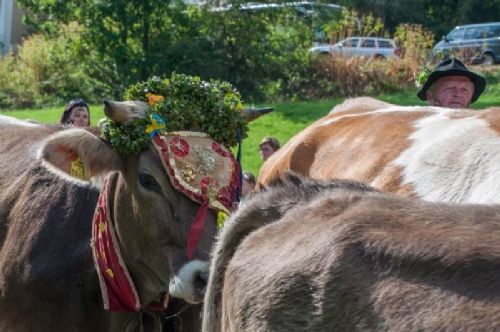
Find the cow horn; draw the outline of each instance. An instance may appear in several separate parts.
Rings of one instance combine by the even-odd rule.
[[[256,119],[261,116],[269,113],[273,111],[273,108],[269,107],[265,108],[243,109],[242,114],[243,112],[243,116],[247,122],[250,122]]]
[[[147,103],[142,101],[127,101],[119,102],[107,100],[103,100],[104,106],[104,112],[107,117],[111,120],[116,123],[123,124],[129,124],[136,119],[146,117],[146,111],[149,107]]]

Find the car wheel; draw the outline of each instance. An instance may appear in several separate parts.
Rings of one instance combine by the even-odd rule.
[[[494,65],[494,56],[490,53],[484,53],[482,56],[482,64],[490,66],[490,65]]]
[[[384,60],[385,58],[385,56],[381,54],[378,54],[374,55],[374,58],[377,60]]]

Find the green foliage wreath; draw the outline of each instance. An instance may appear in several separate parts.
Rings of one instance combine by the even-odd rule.
[[[123,154],[137,154],[149,145],[149,135],[145,130],[160,116],[165,122],[163,131],[167,132],[184,130],[205,132],[216,141],[228,147],[234,147],[238,141],[238,135],[242,139],[246,136],[248,125],[242,114],[242,104],[240,95],[230,83],[213,80],[209,82],[202,81],[199,77],[173,73],[169,79],[164,79],[154,76],[147,81],[134,84],[126,90],[124,96],[126,100],[141,100],[149,103],[148,118],[137,120],[130,125],[121,125],[105,119],[102,126],[104,136],[117,151]]]
[[[415,82],[415,86],[418,88],[422,88],[425,83],[432,72],[433,71],[428,68],[424,67],[423,69],[414,75]]]

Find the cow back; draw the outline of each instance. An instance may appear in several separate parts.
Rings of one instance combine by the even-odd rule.
[[[492,331],[500,328],[500,283],[497,276],[500,271],[500,246],[498,242],[500,213],[499,206],[437,204],[388,195],[338,180],[335,187],[303,180],[285,183],[284,187],[273,187],[246,202],[224,230],[217,244],[206,301],[204,331],[407,331],[437,330],[470,331]],[[290,207],[290,202],[301,195],[302,199]]]
[[[499,181],[494,179],[500,175],[499,161],[500,149],[500,112],[496,109],[478,111],[449,109],[433,107],[407,107],[395,106],[373,100],[373,105],[367,107],[368,98],[361,98],[348,101],[334,109],[330,114],[314,123],[292,138],[288,143],[265,162],[260,171],[258,183],[264,185],[289,170],[299,174],[319,179],[351,179],[367,183],[379,189],[411,197],[418,197],[433,201],[442,201],[487,203],[498,202]]]

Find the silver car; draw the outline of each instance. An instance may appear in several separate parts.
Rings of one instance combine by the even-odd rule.
[[[333,45],[329,44],[326,44],[315,46],[309,49],[309,53],[330,54],[346,57],[360,56],[380,58],[392,58],[397,57],[396,52],[396,46],[394,40],[385,38],[373,37],[350,37]]]

